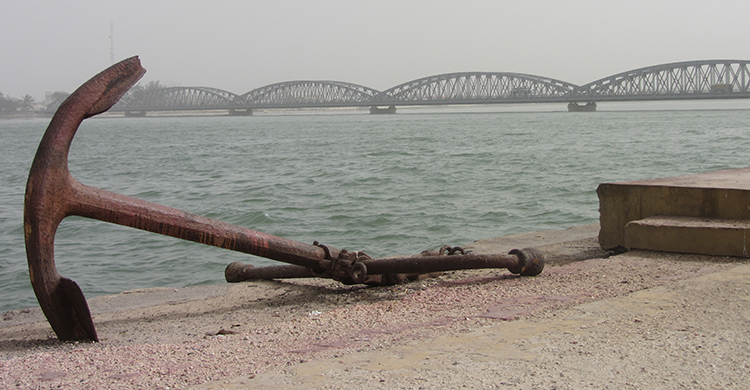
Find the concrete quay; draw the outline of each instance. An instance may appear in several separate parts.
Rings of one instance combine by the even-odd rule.
[[[101,343],[58,342],[38,308],[3,313],[0,325],[0,377],[5,388],[312,389],[682,389],[746,389],[750,384],[750,270],[744,241],[750,214],[750,168],[674,178],[600,185],[601,224],[478,240],[463,247],[477,253],[507,253],[512,249],[534,247],[544,253],[548,264],[538,277],[521,277],[504,270],[474,270],[445,272],[436,277],[388,287],[345,286],[330,280],[308,279],[250,282],[186,288],[160,288],[136,290],[88,300]]]
[[[603,249],[621,248],[704,254],[712,255],[748,257],[748,237],[750,230],[750,167],[677,177],[616,183],[601,184],[597,190],[600,201],[600,217],[601,229],[599,240]]]
[[[460,271],[399,286],[368,288],[341,285],[327,280],[266,281],[183,288],[163,288],[136,290],[89,300],[101,343],[58,343],[38,308],[4,313],[0,329],[0,376],[9,388],[61,388],[320,389],[526,389],[649,388],[659,389],[748,388],[750,375],[750,264],[739,258],[633,250],[615,256],[598,248],[598,224],[560,230],[537,232],[480,240],[465,246],[477,252],[504,253],[514,248],[538,247],[550,261],[540,276],[523,278],[501,270]]]

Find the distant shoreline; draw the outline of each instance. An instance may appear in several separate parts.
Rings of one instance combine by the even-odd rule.
[[[22,119],[43,118],[51,118],[53,115],[53,113],[40,112],[36,112],[32,111],[33,112],[21,112],[13,114],[0,114],[0,119]]]

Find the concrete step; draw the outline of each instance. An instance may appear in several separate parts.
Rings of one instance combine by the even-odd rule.
[[[613,249],[625,246],[625,227],[629,222],[646,219],[658,215],[679,216],[714,219],[729,219],[750,220],[750,167],[685,176],[617,183],[605,183],[600,185],[597,190],[600,202],[600,226],[599,243],[603,249]]]
[[[642,249],[660,251],[725,256],[749,257],[747,245],[750,234],[750,219],[731,219],[658,215],[628,222],[625,227],[625,247],[629,249]]]

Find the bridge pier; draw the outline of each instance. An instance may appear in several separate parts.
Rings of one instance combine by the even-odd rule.
[[[576,102],[570,102],[567,107],[569,112],[591,112],[596,111],[597,105],[595,102],[589,102],[584,105],[580,105]]]
[[[392,105],[386,108],[380,108],[376,106],[371,106],[370,109],[370,114],[395,114],[396,112],[396,106]]]
[[[249,108],[245,109],[235,109],[233,108],[228,110],[230,111],[228,112],[230,116],[249,116],[253,115],[253,110]]]

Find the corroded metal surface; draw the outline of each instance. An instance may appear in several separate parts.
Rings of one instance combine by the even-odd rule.
[[[289,266],[255,267],[237,262],[229,264],[225,271],[225,277],[228,282],[239,282],[249,280],[318,277],[330,278],[349,284],[361,283],[373,285],[391,285],[418,278],[422,274],[454,270],[492,268],[506,268],[512,273],[524,276],[535,276],[542,272],[544,265],[544,260],[541,252],[532,248],[520,250],[514,249],[507,255],[497,254],[479,255],[470,253],[466,255],[462,248],[458,247],[446,252],[442,247],[440,251],[428,252],[416,256],[373,259],[361,253],[355,257],[340,256],[337,261],[331,260],[319,262],[319,268],[313,269],[297,266]]]
[[[65,340],[98,339],[84,296],[75,282],[59,275],[54,262],[54,237],[59,223],[67,216],[76,214],[80,211],[88,209],[84,204],[89,191],[72,178],[68,170],[67,159],[71,142],[81,122],[85,119],[109,109],[145,72],[137,58],[131,58],[113,66],[94,77],[69,96],[56,112],[40,144],[30,171],[26,189],[24,215],[25,238],[31,283],[41,307],[58,338]]]

